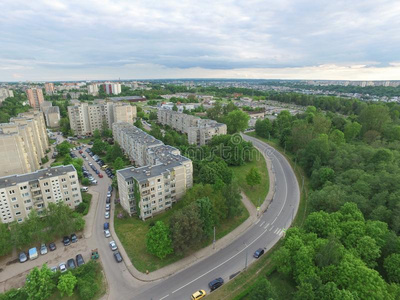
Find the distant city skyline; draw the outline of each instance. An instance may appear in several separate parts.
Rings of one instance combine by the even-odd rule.
[[[3,13],[0,22],[2,33],[0,37],[0,81],[43,81],[86,80],[197,78],[336,80],[400,80],[400,60],[399,56],[400,36],[400,3],[394,0],[372,1],[297,1],[293,0],[243,1],[179,1],[157,2],[117,0],[87,1],[25,0],[5,0],[0,3],[0,8]]]

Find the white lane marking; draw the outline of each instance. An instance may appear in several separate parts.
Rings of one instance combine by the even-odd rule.
[[[263,221],[260,225],[261,228],[263,225],[264,225],[265,221]]]
[[[255,223],[257,225],[260,221],[262,219],[258,219]]]
[[[234,255],[218,265],[201,275],[191,281],[179,288],[172,292],[172,294],[184,288],[189,285],[208,274],[212,272],[216,269],[220,267],[234,258],[240,254],[244,251],[254,243],[263,235],[268,231],[266,230],[264,230],[261,234],[250,243],[241,250]]]
[[[279,228],[276,228],[274,231],[274,235],[275,233],[276,235],[279,230]]]
[[[276,234],[279,235],[281,234],[281,229],[279,229]]]
[[[268,222],[267,225],[263,228],[266,229],[267,229],[267,228],[270,224]]]
[[[270,226],[272,227],[268,230],[271,231],[274,227],[275,226]]]
[[[283,178],[284,176],[285,186],[285,196],[284,200],[285,199],[283,204],[277,216],[273,222],[271,223],[273,224],[281,213],[283,209],[285,206],[287,200],[288,188],[286,177],[281,164],[278,159],[277,159],[275,155],[274,155],[278,163],[280,168],[281,168],[283,174],[284,174]]]
[[[161,298],[159,299],[162,300],[168,297],[169,295],[169,294]]]

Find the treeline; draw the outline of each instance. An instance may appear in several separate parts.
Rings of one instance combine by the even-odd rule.
[[[12,289],[0,295],[0,300],[38,300],[55,299],[58,295],[57,299],[74,296],[74,299],[89,300],[94,299],[99,296],[103,289],[102,286],[103,273],[99,264],[93,261],[90,261],[79,267],[62,274],[59,272],[53,273],[46,264],[39,268],[35,267],[28,275],[24,287],[17,289]]]
[[[14,222],[10,224],[1,224],[0,229],[0,256],[8,254],[12,252],[13,248],[22,249],[43,243],[48,243],[64,236],[83,229],[85,224],[85,221],[81,214],[73,211],[66,205],[60,202],[59,204],[49,203],[47,208],[39,215],[36,210],[32,210],[27,218],[21,223]]]
[[[20,113],[26,112],[30,109],[30,105],[24,105],[23,103],[28,101],[26,96],[25,93],[22,93],[17,91],[13,91],[14,93],[14,97],[10,97],[6,98],[2,103],[1,101],[0,110],[0,123],[8,123],[10,118],[16,116]]]
[[[333,237],[340,240],[353,256],[349,256],[342,249],[344,261],[327,269],[310,272],[316,260],[309,255],[301,262],[308,271],[299,279],[300,273],[296,270],[292,274],[297,283],[306,282],[311,285],[322,283],[315,275],[322,276],[325,270],[335,274],[348,267],[348,276],[356,278],[360,282],[352,282],[350,278],[347,282],[334,280],[330,277],[322,277],[322,282],[329,284],[320,291],[315,287],[306,287],[320,295],[326,288],[343,290],[336,299],[364,299],[358,289],[355,294],[352,285],[368,285],[367,280],[374,278],[376,284],[381,285],[382,278],[389,279],[384,263],[392,253],[400,254],[400,242],[397,235],[400,231],[400,125],[396,107],[382,104],[365,104],[358,114],[347,118],[333,113],[324,114],[313,107],[308,107],[304,114],[292,116],[286,111],[281,112],[275,121],[263,120],[256,123],[256,134],[261,137],[274,139],[287,151],[293,153],[295,162],[301,165],[309,177],[312,190],[309,196],[309,210],[317,212],[321,211],[332,215],[343,235],[348,230],[346,234],[355,237],[351,244],[338,234]],[[378,224],[385,233],[384,241],[375,241],[378,248],[367,238],[361,240],[364,234],[373,239],[377,238],[378,230],[369,235],[366,228],[369,224]],[[361,255],[369,255],[367,251],[374,251],[374,261],[352,260],[357,254],[355,248],[360,242],[366,243]],[[321,248],[312,249],[310,243],[323,243],[318,240],[310,240],[312,230],[308,234],[295,237],[300,246],[300,239],[313,254]],[[348,222],[348,217],[341,217],[339,212],[350,207],[357,211],[358,219]],[[359,278],[358,273],[367,267],[371,269],[365,271],[367,275],[371,273],[371,277]],[[296,246],[292,253],[300,258],[305,252]],[[383,285],[376,288],[376,294],[385,295],[390,292],[381,290]],[[303,296],[305,286],[299,286]],[[371,299],[383,299],[383,297],[371,297]],[[362,215],[369,221],[364,222]],[[343,249],[339,242],[337,247]],[[329,239],[331,235],[322,237]],[[292,261],[293,269],[296,263]],[[388,246],[391,250],[384,250]],[[364,226],[358,223],[365,222]]]

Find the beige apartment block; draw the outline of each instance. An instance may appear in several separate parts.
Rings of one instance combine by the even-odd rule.
[[[0,88],[0,103],[4,101],[6,98],[10,97],[14,97],[13,91],[9,89],[5,88]]]
[[[72,209],[79,205],[82,201],[78,176],[75,168],[71,165],[59,166],[45,169],[30,173],[19,175],[14,175],[0,178],[0,216],[2,223],[9,223],[14,221],[21,222],[27,217],[32,209],[36,209],[40,216],[47,207],[49,203],[56,203],[63,202]]]
[[[39,109],[40,108],[40,104],[44,101],[43,92],[41,88],[32,88],[26,90],[27,97],[30,105],[33,108]]]
[[[61,119],[59,107],[57,106],[52,106],[52,102],[48,101],[44,101],[40,106],[40,110],[43,112],[47,127],[54,128],[59,127],[60,119]]]
[[[193,186],[193,169],[191,160],[181,155],[179,150],[171,146],[165,145],[160,141],[136,127],[130,124],[124,123],[113,123],[113,129],[114,139],[119,143],[121,147],[130,158],[138,167],[131,167],[117,171],[117,178],[119,194],[122,207],[131,215],[137,213],[142,220],[162,212],[169,208],[185,194],[186,190]]]
[[[40,112],[36,111],[19,114],[18,117],[10,118],[10,123],[4,123],[0,124],[0,176],[4,176],[16,174],[21,174],[34,171],[39,169],[41,160],[46,155],[46,151],[48,148],[48,139],[44,123],[43,116]]]
[[[52,95],[55,90],[54,83],[45,83],[45,91],[47,95]]]
[[[121,103],[107,102],[103,100],[97,100],[94,104],[82,103],[77,103],[72,106],[68,106],[68,111],[71,128],[78,135],[90,135],[97,129],[101,130],[104,124],[111,129],[114,122],[127,122],[133,124],[133,121],[136,116],[136,107],[126,103]]]
[[[188,135],[188,140],[189,144],[193,144],[201,146],[207,144],[211,140],[213,136],[223,134],[227,134],[227,127],[225,124],[216,122],[217,121],[206,119],[202,119],[198,117],[182,113],[177,112],[167,109],[159,109],[157,115],[158,119],[158,123],[169,126],[176,130]]]

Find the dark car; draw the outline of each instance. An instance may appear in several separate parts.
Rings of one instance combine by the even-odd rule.
[[[97,175],[100,174],[100,171],[96,169],[95,172]]]
[[[107,197],[106,199],[106,203],[109,204],[111,201],[111,197]]]
[[[109,229],[109,224],[110,223],[106,222],[104,224],[104,230]]]
[[[53,241],[53,243],[50,243],[49,246],[50,251],[52,251],[56,250],[56,245]]]
[[[76,255],[76,262],[78,267],[84,264],[85,263],[83,258],[81,254],[77,254],[79,255]]]
[[[118,263],[122,262],[122,257],[118,251],[113,253],[115,254],[114,255],[115,259]]]
[[[217,289],[218,288],[223,285],[224,281],[221,277],[219,278],[217,278],[213,280],[208,284],[211,291],[213,291]]]
[[[111,184],[108,188],[108,191],[111,192],[113,191],[113,188]]]
[[[89,143],[88,141],[88,145],[93,145],[93,142],[91,140]]]
[[[67,265],[68,269],[75,269],[76,267],[75,260],[72,258],[67,261]]]
[[[67,236],[66,235],[63,239],[64,246],[67,246],[71,244],[70,238]]]
[[[78,239],[75,233],[74,232],[71,236],[71,241],[72,243],[76,243],[78,240]]]
[[[264,249],[260,248],[257,250],[256,250],[253,256],[254,258],[258,258],[262,256],[264,253]]]

